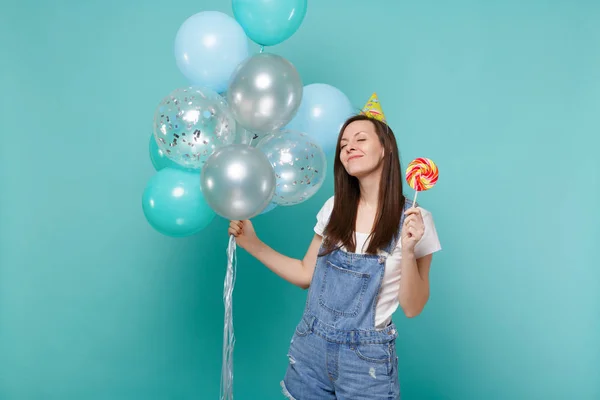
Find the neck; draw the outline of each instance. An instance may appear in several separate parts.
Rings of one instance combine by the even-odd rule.
[[[377,208],[378,204],[379,196],[379,190],[381,174],[381,171],[377,171],[380,173],[373,173],[359,179],[360,195],[360,202],[365,205],[371,208]]]

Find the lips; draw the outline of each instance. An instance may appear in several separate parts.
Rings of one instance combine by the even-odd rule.
[[[363,156],[359,155],[355,155],[350,157],[349,157],[347,161],[349,162],[350,161],[354,159],[360,158]]]

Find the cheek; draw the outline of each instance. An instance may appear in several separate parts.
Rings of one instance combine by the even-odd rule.
[[[369,159],[377,161],[381,158],[381,155],[382,153],[380,148],[375,146],[371,146],[367,151],[368,156],[369,154]]]
[[[347,162],[345,158],[346,157],[340,157],[339,159],[341,164],[342,164],[343,167],[346,167],[347,166]]]
[[[379,160],[381,160],[382,159],[384,154],[383,147],[379,146],[377,146],[373,148],[371,152],[373,155],[373,156]]]

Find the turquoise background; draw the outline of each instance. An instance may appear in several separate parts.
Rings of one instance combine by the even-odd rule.
[[[358,108],[376,91],[401,147],[403,168],[413,157],[428,156],[438,163],[441,179],[436,187],[418,198],[432,212],[443,247],[432,263],[430,301],[420,317],[409,320],[397,313],[394,319],[401,329],[398,345],[404,399],[600,399],[600,267],[593,251],[599,238],[600,3],[596,1],[358,1],[310,0],[305,20],[296,34],[281,45],[268,49],[291,60],[306,83],[323,82],[341,88]],[[0,233],[0,400],[56,399],[218,399],[223,327],[223,281],[226,266],[227,222],[217,217],[206,230],[191,238],[173,239],[159,235],[145,221],[140,204],[143,188],[154,172],[147,150],[154,106],[172,89],[186,84],[174,62],[173,41],[178,26],[189,16],[201,10],[220,10],[232,15],[230,1],[66,1],[12,1],[4,1],[0,15],[1,60]],[[235,357],[234,383],[236,399],[280,399],[279,381],[286,370],[288,342],[302,310],[306,293],[282,280],[240,250],[234,299]],[[310,241],[317,211],[332,192],[332,178],[313,199],[292,208],[279,208],[254,220],[257,231],[268,244],[290,256],[302,257]]]

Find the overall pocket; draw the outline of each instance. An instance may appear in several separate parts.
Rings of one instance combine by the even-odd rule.
[[[358,365],[362,365],[369,368],[369,373],[373,378],[383,376],[387,378],[393,377],[395,375],[397,360],[395,354],[395,345],[393,341],[389,343],[378,343],[360,344],[354,347],[354,353],[357,358]]]
[[[359,358],[370,363],[374,363],[378,364],[383,363],[389,363],[393,361],[394,356],[394,352],[391,343],[377,343],[373,344],[360,344],[356,346],[354,351]]]
[[[319,297],[319,304],[327,310],[333,313],[344,316],[356,316],[360,308],[370,275],[365,273],[354,271],[335,265],[328,261],[326,261]]]

